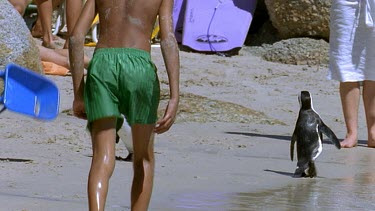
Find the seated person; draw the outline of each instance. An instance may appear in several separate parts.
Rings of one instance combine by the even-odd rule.
[[[37,46],[39,47],[40,57],[46,74],[53,75],[59,75],[64,76],[69,74],[70,72],[69,54],[68,49],[51,49],[41,46]],[[85,68],[87,68],[89,64],[90,60],[87,56],[84,56],[84,64]]]
[[[69,56],[68,49],[50,49],[43,46],[38,46],[40,54],[40,57],[44,67],[46,74],[65,75],[69,73],[70,66],[69,61]],[[15,8],[20,14],[22,16],[24,13],[29,3],[29,0],[9,0],[9,1]],[[90,59],[89,58],[85,56],[84,61],[85,67],[87,67],[89,63]]]

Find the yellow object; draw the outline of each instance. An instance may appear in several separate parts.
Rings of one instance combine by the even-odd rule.
[[[99,24],[99,17],[100,16],[96,15],[91,25],[92,26]]]
[[[62,66],[56,64],[52,62],[50,62],[42,61],[43,68],[46,75],[50,75],[65,76],[70,75],[70,70]]]
[[[154,42],[157,37],[158,37],[160,29],[159,22],[159,18],[157,17],[154,27],[153,32],[152,30],[151,41]]]
[[[95,47],[96,46],[96,42],[90,42],[83,44],[87,47]]]

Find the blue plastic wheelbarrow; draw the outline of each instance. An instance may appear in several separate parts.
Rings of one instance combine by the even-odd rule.
[[[0,103],[4,106],[0,113],[6,109],[18,113],[42,120],[52,120],[56,118],[59,112],[59,91],[54,82],[39,74],[20,66],[13,64],[8,64],[5,69],[5,71],[0,71],[0,76],[4,81],[4,90],[3,95],[0,96]]]

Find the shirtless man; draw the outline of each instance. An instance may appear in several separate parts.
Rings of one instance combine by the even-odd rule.
[[[153,147],[154,133],[165,133],[172,125],[176,116],[179,99],[179,52],[172,25],[172,16],[173,0],[87,0],[81,15],[71,36],[69,50],[74,92],[73,110],[75,116],[88,120],[88,127],[91,132],[93,155],[88,181],[89,210],[104,210],[109,180],[113,172],[115,164],[115,145],[116,131],[122,123],[121,113],[125,115],[132,130],[134,153],[133,161],[134,175],[131,192],[131,210],[148,210],[153,185],[154,169],[154,156]],[[155,66],[150,59],[150,39],[155,21],[159,14],[161,49],[169,80],[170,99],[163,117],[157,121],[157,110],[160,92],[158,79]],[[99,40],[87,74],[86,84],[84,82],[83,46],[85,37],[97,12],[100,18],[100,29]]]

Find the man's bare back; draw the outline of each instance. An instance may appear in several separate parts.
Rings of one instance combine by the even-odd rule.
[[[86,118],[83,102],[84,80],[83,72],[84,68],[83,58],[84,52],[83,46],[85,37],[88,32],[95,15],[99,14],[100,28],[99,40],[97,44],[96,48],[134,48],[150,52],[151,48],[150,40],[157,16],[159,16],[160,36],[160,45],[166,69],[169,77],[170,95],[170,102],[163,120],[159,121],[155,129],[155,133],[162,133],[168,130],[173,123],[177,110],[179,95],[179,49],[174,35],[172,14],[173,6],[173,0],[87,0],[78,21],[75,26],[74,30],[70,37],[69,55],[72,72],[73,84],[75,99],[73,106],[76,116],[80,118]]]
[[[100,20],[100,28],[105,30],[100,30],[99,41],[96,48],[121,47],[136,48],[150,51],[150,39],[153,28],[155,24],[156,17],[157,17],[162,0],[136,0],[96,0],[97,10]]]
[[[155,66],[151,65],[150,54],[150,38],[157,17],[159,14],[160,36],[160,45],[169,81],[170,97],[168,104],[162,117],[156,122],[157,104],[153,108],[147,103],[146,108],[154,109],[146,118],[153,117],[152,121],[143,121],[132,125],[132,130],[134,149],[134,160],[133,165],[134,175],[131,193],[131,210],[147,210],[149,205],[152,191],[155,164],[153,147],[154,133],[163,133],[169,130],[174,122],[177,112],[179,101],[179,49],[174,35],[172,18],[173,0],[87,0],[85,6],[70,38],[69,55],[72,73],[74,94],[73,107],[74,116],[85,119],[94,113],[89,108],[94,104],[98,112],[106,113],[107,107],[98,102],[104,101],[108,104],[107,97],[110,93],[106,92],[95,102],[88,99],[88,95],[83,93],[95,92],[97,85],[108,86],[114,82],[110,76],[121,71],[113,71],[119,65],[124,65],[124,61],[145,61],[134,66],[127,63],[128,67],[132,66],[132,75],[139,73],[140,77],[128,77],[131,83],[121,82],[121,91],[131,84],[138,86],[135,99],[141,99],[149,89],[141,84],[151,84],[158,83]],[[93,157],[88,181],[89,210],[104,210],[109,181],[114,169],[115,139],[117,119],[111,114],[107,114],[98,119],[91,121],[91,135],[93,146]],[[90,80],[84,80],[84,51],[83,47],[86,35],[97,12],[99,13],[100,23],[100,31],[99,38],[93,58],[86,77],[90,79],[98,78],[98,83],[92,86]],[[103,57],[100,57],[100,52],[107,52],[106,55],[116,55],[114,62],[105,63]],[[160,95],[159,85],[154,84],[156,93],[144,101],[149,102],[159,98],[151,97]],[[118,101],[121,105],[109,106],[116,111],[123,105],[129,103],[129,100]],[[131,114],[139,114],[145,112],[133,110]],[[140,105],[140,101],[133,100],[132,103]],[[123,72],[129,68],[121,68]],[[97,72],[102,77],[95,76]],[[121,51],[122,57],[118,57]],[[129,54],[134,59],[130,59]],[[100,96],[94,94],[90,96]]]

